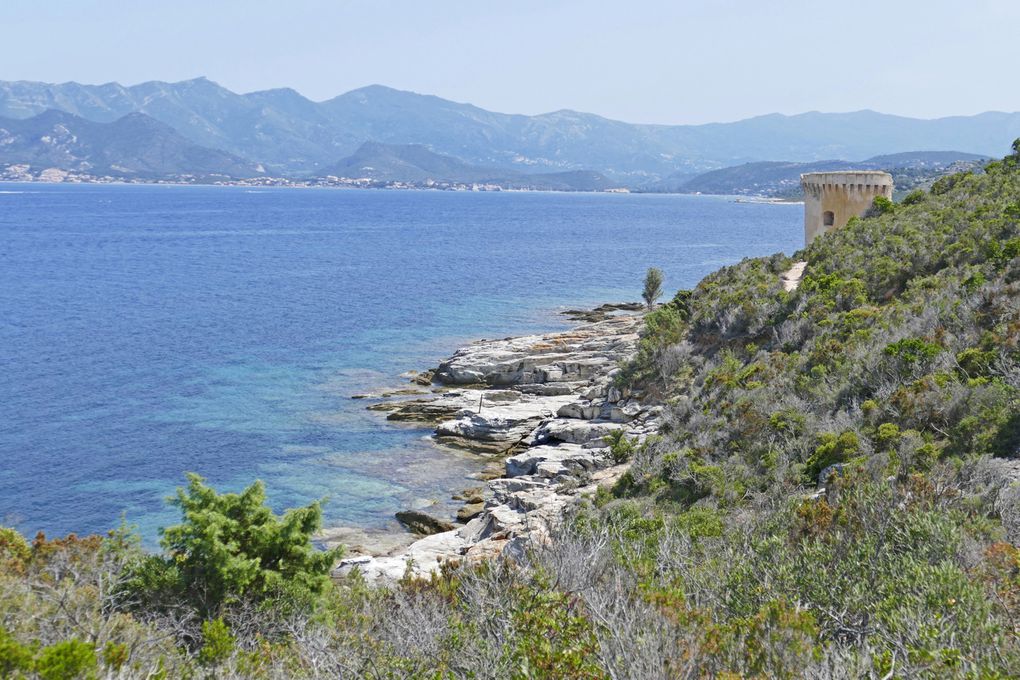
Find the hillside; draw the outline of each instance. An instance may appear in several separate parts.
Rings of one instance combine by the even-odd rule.
[[[647,184],[679,172],[693,174],[734,164],[783,158],[802,162],[838,158],[854,160],[917,149],[951,149],[992,156],[1003,154],[1002,140],[1020,136],[1020,113],[987,112],[976,116],[921,120],[864,111],[836,114],[812,112],[793,116],[774,114],[731,123],[671,126],[630,124],[570,110],[531,116],[496,113],[478,107],[376,85],[354,90],[323,102],[314,102],[287,88],[239,95],[204,78],[175,83],[149,82],[127,87],[118,84],[84,85],[76,83],[0,82],[0,116],[24,118],[55,108],[98,122],[111,122],[131,112],[142,112],[168,125],[199,145],[221,149],[264,165],[270,173],[290,175],[317,174],[369,141],[398,145],[417,144],[475,165],[527,172],[590,170],[631,186]]]
[[[797,254],[751,259],[723,268],[644,316],[637,354],[618,371],[613,389],[649,404],[657,398],[663,426],[642,444],[605,435],[613,461],[630,464],[618,482],[568,510],[568,524],[551,539],[525,546],[506,541],[503,557],[472,566],[449,564],[433,577],[372,586],[359,573],[328,579],[339,552],[316,551],[310,541],[322,517],[317,503],[277,517],[265,505],[265,488],[258,482],[239,494],[218,494],[193,475],[177,495],[182,522],[164,531],[162,554],[143,553],[126,527],[102,537],[26,540],[12,530],[0,530],[0,673],[25,676],[254,677],[690,678],[713,677],[810,678],[1006,678],[1020,673],[1020,138],[1012,154],[976,173],[954,174],[819,239]],[[779,277],[799,259],[807,263],[800,287],[786,292]],[[509,479],[505,484],[557,484]]]
[[[909,152],[877,156],[861,161],[831,160],[812,162],[756,162],[711,171],[692,177],[673,178],[648,186],[643,190],[730,195],[754,195],[771,197],[796,198],[801,196],[800,177],[801,173],[838,171],[854,169],[885,170],[893,175],[897,191],[904,193],[921,186],[927,186],[940,176],[979,167],[987,158],[978,155],[960,152],[937,152]]]
[[[612,186],[608,180],[597,173],[589,171],[579,171],[555,173],[523,173],[503,169],[474,166],[451,156],[434,153],[422,145],[394,145],[366,141],[354,154],[323,170],[321,174],[352,178],[367,178],[382,182],[399,182],[416,185],[443,184],[488,184],[510,189],[585,191],[603,190]]]
[[[28,165],[31,173],[53,168],[98,176],[151,179],[196,176],[205,178],[222,177],[250,177],[260,174],[260,169],[254,164],[228,153],[200,146],[182,136],[168,126],[144,114],[131,113],[108,123],[96,123],[74,115],[54,110],[49,110],[27,119],[0,118],[0,165]]]

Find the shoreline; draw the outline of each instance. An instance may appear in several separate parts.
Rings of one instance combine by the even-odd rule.
[[[657,430],[660,407],[641,403],[641,395],[619,389],[613,382],[621,364],[634,355],[645,312],[639,303],[627,303],[561,313],[575,323],[568,330],[491,340],[477,340],[463,346],[433,369],[411,377],[409,385],[377,394],[353,395],[367,402],[366,409],[386,414],[386,420],[432,426],[431,440],[436,446],[470,452],[484,462],[478,485],[452,494],[461,505],[455,521],[414,508],[396,514],[408,531],[402,533],[337,527],[322,530],[318,539],[326,546],[345,544],[350,552],[334,571],[338,576],[357,570],[370,580],[398,580],[407,570],[424,577],[446,563],[476,562],[500,555],[519,555],[529,544],[545,542],[572,504],[603,486],[614,484],[630,465],[612,454],[612,442],[616,437],[637,446]]]
[[[105,178],[73,179],[69,180],[21,179],[0,176],[0,184],[24,185],[123,186],[204,187],[208,188],[225,187],[253,190],[288,189],[311,190],[336,190],[353,191],[364,190],[475,193],[595,194],[651,196],[690,196],[731,199],[738,203],[768,204],[775,205],[803,204],[803,199],[747,194],[711,194],[699,192],[680,192],[644,191],[638,188],[623,191],[618,188],[586,190],[519,188],[508,188],[497,186],[473,188],[466,185],[457,184],[433,186],[401,182],[364,185],[359,183],[334,183],[315,179],[305,180],[282,178],[271,178],[280,182],[261,183],[242,180],[192,181],[181,180],[177,181],[159,179]]]

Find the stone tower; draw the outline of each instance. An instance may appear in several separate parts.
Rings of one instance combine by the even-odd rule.
[[[881,171],[810,172],[801,175],[801,184],[804,191],[805,209],[805,245],[809,245],[817,236],[830,230],[844,226],[852,216],[862,216],[876,197],[882,196],[892,200],[893,182],[891,174]]]

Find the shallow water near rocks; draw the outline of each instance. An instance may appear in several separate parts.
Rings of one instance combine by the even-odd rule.
[[[469,339],[565,329],[560,310],[638,297],[644,270],[653,264],[666,272],[666,291],[692,286],[707,273],[745,257],[795,251],[802,243],[802,206],[736,202],[726,197],[540,193],[477,193],[309,190],[153,186],[4,184],[0,194],[0,523],[51,533],[106,531],[125,514],[150,543],[177,515],[163,501],[193,470],[221,489],[237,490],[259,477],[277,510],[323,498],[326,524],[379,528],[392,525],[394,511],[449,501],[450,492],[476,483],[468,476],[482,466],[477,456],[432,447],[425,428],[390,424],[351,396],[405,385],[401,372],[429,368]]]

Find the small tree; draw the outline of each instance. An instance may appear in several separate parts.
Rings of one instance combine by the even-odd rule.
[[[875,217],[894,212],[895,205],[890,199],[883,196],[876,196],[871,205],[866,212],[866,217]]]
[[[659,268],[652,267],[647,270],[644,281],[644,287],[642,296],[648,308],[654,307],[655,301],[662,295],[662,285],[664,277],[663,273]]]
[[[162,546],[168,551],[168,561],[177,575],[179,587],[189,594],[202,613],[208,615],[233,598],[242,596],[259,600],[285,594],[292,597],[307,598],[321,594],[330,584],[329,573],[341,554],[341,548],[321,552],[313,547],[311,538],[321,525],[321,509],[317,502],[305,507],[286,511],[280,518],[266,506],[265,487],[259,480],[240,493],[219,494],[195,474],[189,474],[188,489],[179,489],[173,503],[181,508],[184,522],[163,530]]]

